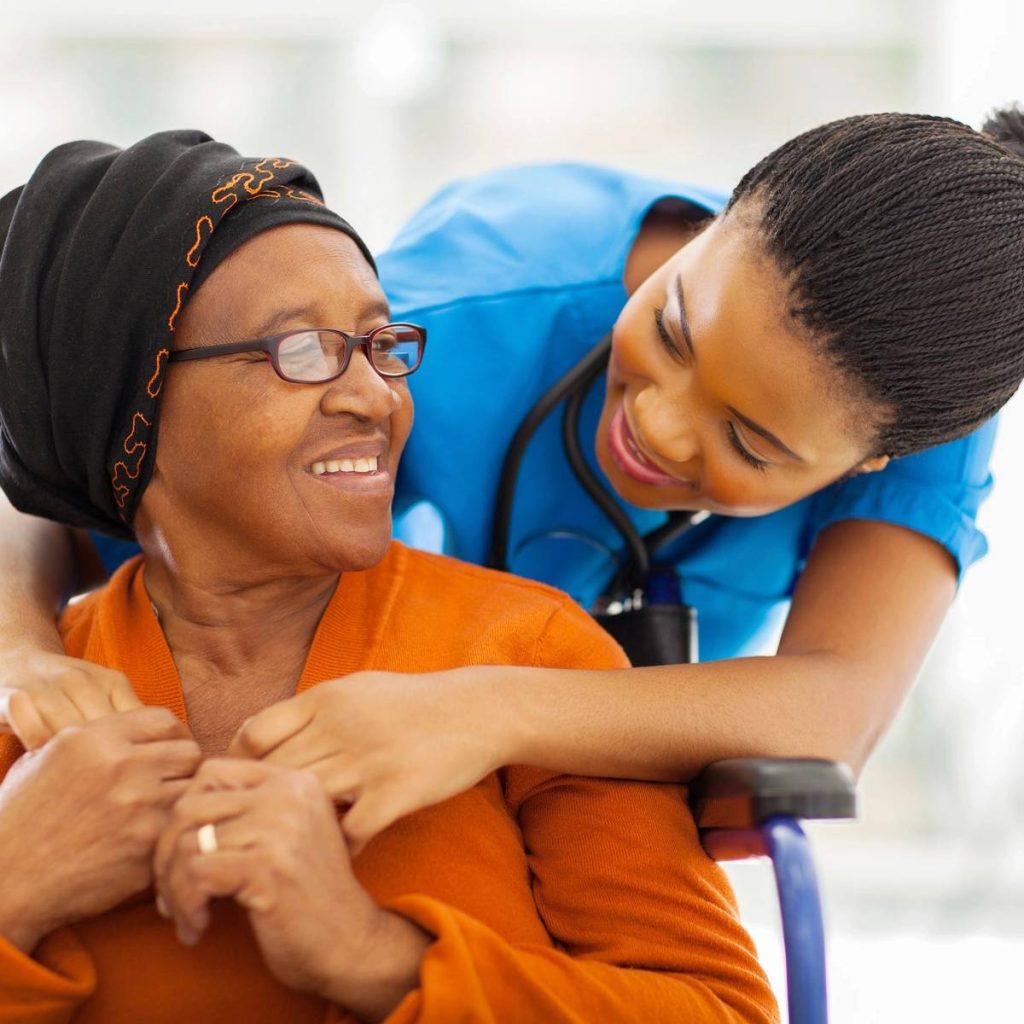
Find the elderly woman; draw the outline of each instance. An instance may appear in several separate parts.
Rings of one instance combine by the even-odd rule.
[[[351,861],[332,802],[313,773],[222,755],[246,718],[285,697],[362,669],[427,673],[474,663],[601,668],[625,665],[620,651],[578,608],[553,589],[392,545],[390,511],[395,472],[413,420],[405,377],[419,366],[426,332],[412,324],[391,324],[368,251],[349,225],[324,207],[311,174],[289,160],[247,160],[198,132],[158,134],[124,151],[94,143],[74,143],[51,152],[28,183],[0,204],[1,480],[18,505],[63,522],[134,533],[145,552],[63,616],[62,633],[68,652],[127,674],[143,704],[67,729],[30,754],[7,736],[0,757],[0,1019],[24,1021],[317,1021],[341,1017],[448,1022],[456,1019],[770,1021],[776,1010],[723,876],[702,854],[679,787],[570,778],[535,769],[508,769],[387,829]]]

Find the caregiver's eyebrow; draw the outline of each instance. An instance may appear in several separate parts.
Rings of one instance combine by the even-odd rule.
[[[753,432],[758,434],[780,451],[793,460],[803,463],[804,459],[786,445],[775,435],[731,406],[726,406],[727,410]]]

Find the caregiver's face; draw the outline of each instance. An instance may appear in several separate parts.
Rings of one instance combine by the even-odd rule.
[[[871,429],[856,429],[857,405],[847,396],[837,373],[785,319],[786,288],[776,272],[752,245],[750,231],[731,217],[717,220],[653,274],[632,295],[614,327],[606,397],[595,446],[601,467],[619,494],[633,504],[644,508],[705,510],[735,515],[755,515],[775,510],[803,498],[853,469],[874,470],[884,465],[885,459],[864,461]]]
[[[382,558],[391,536],[390,508],[397,466],[414,417],[406,382],[376,374],[362,349],[355,350],[343,376],[323,384],[291,383],[282,380],[259,351],[171,365],[164,385],[156,472],[143,500],[149,519],[190,545],[199,543],[215,557],[226,552],[234,565],[264,565],[270,574],[288,566],[299,573],[367,568]],[[321,226],[291,224],[264,231],[240,247],[218,266],[187,306],[175,332],[177,350],[260,338],[302,327],[330,327],[361,335],[389,321],[387,304],[376,277],[353,241],[340,231]],[[193,535],[173,531],[176,520],[192,524]]]

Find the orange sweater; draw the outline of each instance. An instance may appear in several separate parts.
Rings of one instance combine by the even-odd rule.
[[[354,862],[357,877],[380,904],[404,915],[437,937],[421,961],[421,985],[394,1010],[389,1022],[513,1021],[518,1022],[765,1022],[777,1020],[775,1003],[736,912],[726,877],[701,851],[682,787],[568,777],[533,769],[509,768],[451,800],[404,818],[376,838]],[[320,1022],[349,1018],[343,1011],[284,988],[265,970],[244,913],[229,901],[217,902],[212,924],[196,948],[182,947],[147,893],[102,915],[48,935],[29,958],[0,938],[0,1020],[36,1024],[139,1022],[177,1024]],[[361,669],[421,672],[477,663],[607,668],[626,664],[619,648],[578,608],[556,590],[395,545],[380,567],[344,576],[319,625],[297,689]],[[144,703],[165,705],[185,720],[185,707],[176,668],[145,591],[140,559],[123,566],[105,588],[65,612],[62,629],[68,653],[125,671]],[[0,747],[0,772],[5,773],[21,749],[5,736]]]

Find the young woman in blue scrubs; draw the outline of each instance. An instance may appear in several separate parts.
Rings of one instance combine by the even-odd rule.
[[[859,770],[907,694],[966,568],[986,551],[974,518],[992,483],[987,468],[996,412],[1024,376],[1024,161],[1009,151],[1024,139],[1020,115],[1010,110],[985,127],[1008,148],[950,121],[895,114],[850,119],[801,135],[754,167],[729,198],[722,193],[583,165],[524,166],[454,183],[416,214],[378,261],[394,317],[426,324],[430,343],[413,390],[418,416],[396,491],[396,510],[427,500],[444,518],[448,553],[480,564],[487,560],[500,468],[513,432],[538,397],[611,329],[612,353],[606,381],[588,395],[582,418],[595,443],[590,455],[641,533],[657,527],[674,508],[711,512],[670,550],[686,601],[699,612],[702,663],[613,673],[475,668],[410,677],[378,672],[374,682],[339,680],[270,709],[247,724],[232,750],[313,769],[350,809],[345,830],[359,844],[396,817],[465,788],[500,764],[525,763],[577,773],[660,779],[684,779],[711,760],[744,755],[808,755],[839,759]],[[20,691],[7,710],[28,742],[40,742],[60,725],[132,702],[122,678],[62,657],[53,629],[52,605],[70,571],[67,557],[53,557],[53,530],[7,513],[0,563],[7,569],[0,596],[0,682]],[[561,587],[589,607],[608,582],[620,538],[570,473],[554,416],[527,449],[512,512],[510,568]],[[785,620],[775,656],[745,656]],[[124,555],[96,537],[109,569]]]

